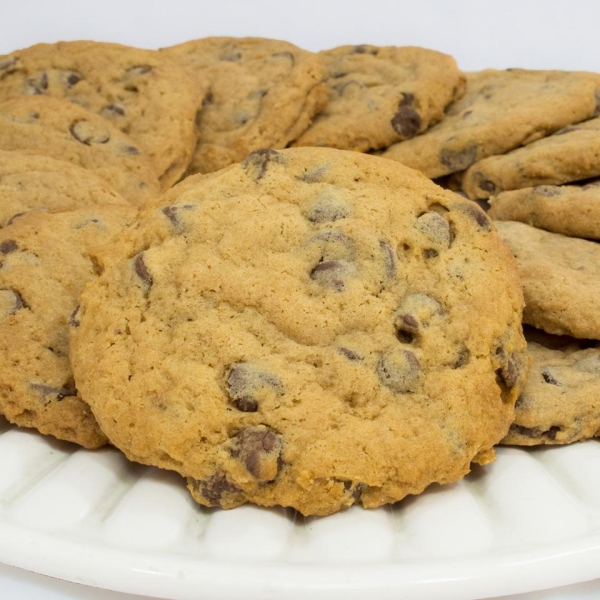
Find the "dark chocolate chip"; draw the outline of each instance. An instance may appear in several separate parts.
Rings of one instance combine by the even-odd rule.
[[[445,249],[450,247],[452,239],[452,234],[449,222],[443,215],[432,209],[431,211],[423,214],[417,218],[415,227],[440,249]]]
[[[111,118],[115,116],[124,116],[126,111],[122,105],[114,103],[111,103],[103,108],[100,114],[105,118]]]
[[[85,120],[77,120],[70,126],[69,130],[72,136],[78,141],[85,145],[100,144],[106,144],[110,139],[110,134],[108,130],[99,130],[97,126]]]
[[[495,193],[496,189],[496,184],[492,181],[484,177],[483,173],[476,171],[473,175],[475,180],[475,184],[482,190],[486,192],[491,194]]]
[[[27,211],[25,211],[17,213],[7,220],[6,225],[7,227],[11,225],[15,220],[22,216],[26,214]]]
[[[379,360],[377,367],[377,374],[382,384],[389,388],[392,392],[400,394],[415,392],[419,384],[421,367],[418,359],[413,352],[406,350],[398,350],[382,355]]]
[[[250,474],[260,482],[270,482],[276,478],[283,465],[282,457],[283,443],[283,437],[264,425],[242,429],[232,440],[231,455],[242,463]]]
[[[398,262],[397,255],[394,249],[391,245],[384,241],[379,241],[380,247],[383,254],[385,268],[387,276],[391,279],[395,278],[397,274],[397,264]]]
[[[372,46],[364,44],[356,45],[351,49],[351,54],[366,54],[366,53],[374,55],[378,55],[378,49]]]
[[[396,334],[399,340],[404,343],[412,343],[417,335],[421,334],[422,330],[429,326],[432,318],[436,315],[440,315],[444,312],[440,303],[430,296],[422,293],[410,293],[403,297],[399,305],[396,315],[395,322]]]
[[[153,284],[153,278],[148,270],[146,265],[143,251],[134,257],[133,262],[135,272],[140,279],[145,285],[149,289]]]
[[[348,480],[343,480],[344,490],[349,493],[351,497],[355,502],[359,500],[363,493],[368,487],[366,484],[360,482],[356,482]]]
[[[5,255],[15,251],[18,250],[18,245],[16,241],[12,240],[6,240],[1,243],[0,244],[0,253]]]
[[[30,388],[40,394],[41,399],[45,399],[49,396],[55,396],[56,400],[60,401],[67,397],[72,397],[77,396],[78,393],[75,387],[68,388],[66,387],[58,387],[50,386],[42,384],[30,384]]]
[[[491,222],[489,218],[483,210],[474,202],[467,203],[463,203],[459,205],[459,210],[464,214],[465,214],[478,224],[480,228],[486,231],[491,231]]]
[[[69,318],[69,322],[70,326],[76,328],[80,326],[80,321],[78,313],[79,313],[80,306],[77,306],[73,311],[70,316]]]
[[[17,313],[20,309],[29,308],[18,291],[10,289],[0,289],[0,311],[0,318],[6,318]]]
[[[260,402],[273,392],[280,395],[282,386],[281,381],[275,376],[248,363],[236,363],[230,366],[226,381],[226,390],[231,403],[242,412],[257,412]]]
[[[72,73],[69,73],[66,79],[67,86],[70,88],[74,86],[82,80],[83,78],[81,74],[74,72],[70,72]]]
[[[404,139],[408,139],[413,137],[420,131],[422,123],[421,116],[415,109],[410,106],[405,105],[401,105],[391,121],[391,124],[394,130]]]
[[[241,165],[251,177],[257,181],[263,178],[267,172],[270,162],[281,163],[283,159],[281,153],[271,149],[259,149],[249,154]]]
[[[140,151],[137,147],[129,145],[127,145],[123,147],[123,152],[129,155],[139,155]]]
[[[434,258],[439,256],[439,254],[437,250],[433,249],[425,249],[423,252],[423,257],[426,259]]]
[[[467,347],[462,347],[459,351],[456,361],[452,365],[452,369],[458,369],[464,366],[469,362],[470,356],[470,352]]]
[[[413,93],[403,92],[403,96],[399,103],[399,107],[404,106],[413,106],[415,101],[415,97]]]
[[[205,96],[202,102],[202,106],[205,107],[213,103],[214,99],[214,95],[213,95],[212,91],[208,91]]]
[[[513,352],[507,353],[501,345],[496,349],[496,354],[502,365],[499,369],[496,370],[496,374],[500,383],[508,388],[514,387],[519,381],[524,366],[518,355]]]
[[[324,198],[316,203],[306,215],[306,218],[313,223],[318,223],[331,222],[348,217],[350,213],[349,207],[342,203],[338,202],[333,198]]]
[[[354,272],[354,268],[348,261],[342,260],[331,260],[322,262],[315,266],[310,273],[310,278],[322,284],[333,288],[339,292],[343,291],[346,286],[346,278]]]
[[[340,345],[337,349],[339,353],[346,357],[348,360],[355,361],[359,361],[363,360],[363,357],[355,351],[349,348]]]
[[[546,367],[541,373],[543,380],[547,383],[553,385],[559,385],[558,381],[552,372],[551,368],[550,367]]]
[[[476,162],[478,154],[478,148],[476,145],[472,144],[460,150],[442,149],[440,153],[440,161],[450,172],[454,172],[464,170]]]
[[[231,494],[236,494],[240,492],[240,488],[228,480],[224,472],[219,469],[213,476],[206,480],[192,480],[194,486],[202,497],[212,506],[221,506],[221,501],[224,495]]]

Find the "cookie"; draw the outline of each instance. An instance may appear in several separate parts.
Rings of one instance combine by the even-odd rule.
[[[517,402],[515,420],[506,437],[502,440],[503,444],[528,446],[539,445],[561,445],[600,436],[600,345],[594,344],[591,348],[572,338],[535,341],[539,336],[528,339],[528,352],[533,361],[525,388]]]
[[[314,115],[322,109],[328,98],[327,90],[322,81],[325,75],[325,66],[317,55],[299,48],[287,42],[261,38],[210,37],[191,41],[161,50],[188,69],[206,89],[201,111],[197,117],[198,143],[188,173],[208,173],[243,160],[249,153],[260,148],[284,148],[308,127]]]
[[[432,179],[466,169],[478,161],[489,156],[503,154],[519,146],[532,142],[564,127],[591,118],[599,113],[600,97],[600,75],[586,72],[534,71],[520,69],[490,70],[467,74],[466,94],[447,108],[444,120],[422,135],[390,147],[383,156],[419,170]]]
[[[127,202],[95,174],[87,170],[66,162],[43,156],[14,151],[0,151],[0,228],[4,227],[12,219],[21,214],[30,210],[64,211],[79,208],[109,205],[128,206]]]
[[[488,214],[492,219],[520,221],[532,226],[568,236],[595,239],[600,239],[600,180],[581,186],[552,186],[546,185],[500,193],[489,200],[491,207]]]
[[[87,111],[76,104],[44,96],[30,96],[17,98],[0,103],[0,150],[24,150],[62,160],[87,169],[100,177],[117,192],[133,204],[140,206],[156,197],[160,191],[159,183],[155,175],[151,159],[127,136],[105,119]]]
[[[196,142],[194,124],[198,103],[197,83],[175,62],[155,51],[139,49],[117,44],[81,41],[50,44],[38,44],[0,57],[0,100],[22,95],[47,95],[73,102],[112,121],[113,125],[131,137],[139,148],[152,159],[155,173],[164,189],[170,187],[183,175],[191,158]]]
[[[249,155],[245,162],[208,176],[188,178],[166,194],[116,245],[120,256],[84,293],[72,332],[72,359],[76,382],[110,440],[132,460],[174,470],[187,477],[193,497],[203,505],[230,508],[246,503],[291,506],[305,514],[326,515],[359,502],[368,509],[420,492],[432,482],[453,482],[469,471],[471,460],[483,463],[493,460],[493,445],[507,433],[526,372],[526,348],[521,329],[522,292],[513,260],[486,215],[470,202],[436,186],[418,173],[389,161],[362,154],[329,149],[299,148],[280,151],[262,150]]]
[[[588,179],[600,176],[600,117],[588,121],[564,128],[552,135],[501,156],[492,156],[478,162],[468,169],[463,178],[462,184],[465,192],[472,198],[485,198],[503,191],[512,190],[541,185],[553,185]]]
[[[500,221],[496,224],[503,239],[510,247],[517,261],[523,286],[526,305],[523,316],[524,322],[549,333],[580,338],[600,339],[600,245],[595,242],[568,237],[538,229],[520,222]]]
[[[87,405],[83,402],[75,386],[69,360],[69,322],[74,325],[78,297],[86,282],[95,276],[97,266],[89,255],[97,244],[106,243],[135,216],[134,207],[116,206],[91,207],[56,213],[32,211],[16,218],[11,224],[0,230],[0,352],[3,360],[0,372],[0,412],[11,422],[21,426],[35,428],[43,433],[93,449],[105,444],[106,440]]]
[[[330,99],[324,110],[294,144],[300,146],[325,146],[362,152],[389,146],[398,141],[412,138],[443,118],[445,107],[464,93],[465,79],[452,57],[435,51],[416,47],[381,47],[369,45],[339,47],[319,53],[328,69],[326,82],[330,92]]]

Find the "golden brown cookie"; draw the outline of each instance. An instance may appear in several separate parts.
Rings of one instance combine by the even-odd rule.
[[[448,107],[444,120],[422,135],[390,147],[382,156],[420,170],[431,179],[466,169],[476,162],[489,156],[502,154],[517,147],[534,141],[564,127],[598,115],[600,102],[600,75],[586,72],[544,71],[532,71],[520,69],[490,70],[467,74],[466,92],[462,98]]]
[[[90,448],[102,446],[106,441],[88,406],[83,402],[75,386],[69,359],[69,322],[73,323],[79,296],[85,284],[97,274],[97,264],[89,257],[96,245],[109,242],[136,214],[134,207],[116,206],[88,207],[72,211],[50,213],[42,211],[32,211],[14,219],[12,223],[0,230],[0,353],[3,359],[0,374],[0,412],[11,422],[24,427],[33,427],[46,434]]]
[[[23,213],[32,210],[64,211],[79,208],[112,205],[128,206],[127,202],[99,177],[90,171],[64,161],[56,160],[52,158],[18,151],[0,151],[0,228],[4,227],[10,220]]]
[[[342,46],[319,53],[328,69],[326,82],[330,92],[330,100],[311,126],[299,137],[294,146],[326,146],[363,152],[388,146],[401,140],[412,138],[443,118],[446,106],[464,94],[465,79],[452,57],[435,51],[417,47],[381,47],[370,45]]]
[[[54,98],[37,95],[13,99],[0,103],[0,150],[23,150],[65,161],[89,170],[99,176],[111,187],[131,203],[140,206],[155,198],[161,190],[151,159],[127,136],[107,120],[87,111],[76,104]]]
[[[328,514],[357,503],[373,508],[422,491],[429,483],[455,481],[469,471],[471,460],[483,463],[493,460],[493,447],[506,433],[513,418],[513,405],[524,383],[527,363],[521,327],[522,292],[513,259],[485,214],[471,202],[438,187],[413,170],[367,155],[330,149],[300,148],[281,151],[265,150],[250,154],[244,163],[207,176],[189,178],[169,192],[114,246],[120,257],[84,293],[72,332],[72,359],[77,384],[110,440],[133,460],[174,470],[187,477],[194,498],[203,505],[230,508],[246,503],[292,506],[305,514]]]
[[[284,148],[308,127],[314,115],[322,109],[328,98],[328,92],[322,81],[325,75],[325,67],[319,56],[284,41],[255,38],[210,37],[191,41],[161,50],[166,54],[175,59],[191,72],[205,91],[202,109],[197,118],[198,144],[188,172],[192,174],[212,172],[243,159],[251,152],[260,148]]]
[[[157,52],[116,44],[84,41],[38,44],[0,57],[0,100],[25,95],[45,95],[71,101],[111,121],[113,125],[135,140],[135,144],[152,159],[155,173],[164,190],[172,185],[182,176],[191,158],[195,144],[194,118],[198,107],[198,95],[197,84],[176,62]]]

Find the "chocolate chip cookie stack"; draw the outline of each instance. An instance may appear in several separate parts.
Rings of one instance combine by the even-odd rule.
[[[356,503],[373,508],[463,477],[473,464],[493,461],[495,444],[565,443],[599,434],[600,349],[587,339],[600,339],[597,244],[580,238],[600,238],[597,184],[559,186],[596,176],[599,76],[587,73],[494,71],[463,75],[449,55],[414,47],[343,46],[314,54],[282,41],[253,38],[206,38],[155,51],[91,42],[44,43],[0,57],[0,348],[0,412],[12,422],[93,449],[110,442],[132,460],[180,472],[199,504],[232,508],[245,503],[291,506],[305,514],[327,515]],[[431,182],[430,177],[477,200],[493,196],[491,214],[501,232],[475,203]],[[549,333],[529,329],[525,343],[522,321]]]

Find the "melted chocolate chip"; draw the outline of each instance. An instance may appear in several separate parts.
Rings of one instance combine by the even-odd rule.
[[[443,165],[452,172],[464,170],[477,161],[478,149],[476,145],[470,145],[465,148],[460,150],[442,149],[440,153],[440,160]]]
[[[321,284],[332,288],[339,292],[343,291],[346,286],[346,278],[353,273],[354,269],[349,261],[341,260],[331,260],[322,262],[315,266],[310,273],[310,278]]]
[[[353,350],[347,347],[339,346],[337,349],[339,353],[346,357],[348,360],[355,361],[362,361],[363,357],[359,354]]]
[[[413,137],[420,131],[422,123],[421,116],[415,109],[410,106],[401,104],[393,118],[391,120],[391,124],[394,130],[404,139],[408,139]]]
[[[0,62],[0,72],[4,71],[8,71],[10,70],[17,65],[18,59],[15,57],[2,62]]]
[[[0,289],[0,318],[6,318],[17,313],[20,309],[29,308],[18,291],[10,289]]]
[[[231,455],[242,463],[250,474],[260,482],[270,482],[276,478],[283,465],[282,457],[283,443],[283,437],[264,425],[242,429],[232,440]]]
[[[556,440],[556,435],[560,432],[561,428],[557,426],[553,426],[549,429],[545,431],[539,428],[531,428],[525,427],[514,423],[510,426],[510,430],[515,433],[528,437],[533,438],[540,437],[544,437],[550,440]]]
[[[266,399],[272,393],[280,394],[282,386],[281,381],[275,376],[248,363],[236,363],[231,366],[226,379],[226,389],[230,402],[239,410],[243,412],[257,412],[260,402]]]
[[[507,353],[501,345],[496,349],[496,354],[502,365],[496,372],[499,383],[508,388],[514,387],[519,381],[522,369],[524,368],[519,356],[513,352]]]
[[[475,221],[480,228],[486,231],[491,231],[491,222],[489,218],[483,210],[474,202],[470,202],[468,203],[463,203],[459,205],[459,210],[464,214],[471,218],[474,222]]]
[[[103,117],[108,119],[112,118],[116,116],[124,116],[126,111],[122,105],[114,103],[111,103],[104,107],[100,113]]]
[[[447,219],[435,210],[423,214],[417,218],[415,225],[418,230],[427,237],[429,241],[433,243],[438,249],[446,249],[450,247],[452,239],[452,235],[450,225]]]
[[[333,198],[326,197],[317,201],[317,203],[310,209],[306,215],[306,218],[313,223],[318,223],[331,222],[348,217],[350,213],[350,210],[348,206],[341,202],[337,201]]]
[[[387,276],[391,279],[395,278],[397,274],[397,265],[398,261],[397,256],[395,251],[391,245],[384,241],[380,241],[379,244],[382,252]]]
[[[469,362],[470,356],[470,352],[467,347],[462,347],[459,351],[456,361],[452,365],[452,369],[458,369],[464,366]]]
[[[58,387],[50,386],[42,384],[30,384],[30,388],[35,391],[39,393],[41,398],[45,399],[50,396],[55,396],[56,400],[60,401],[67,397],[72,397],[77,396],[78,392],[74,387],[70,388],[64,387]]]
[[[80,321],[78,313],[79,313],[80,306],[77,306],[73,311],[70,316],[69,318],[69,322],[70,326],[76,328],[80,326]]]
[[[0,254],[2,254],[6,255],[15,251],[18,250],[18,245],[16,241],[12,240],[6,240],[1,243],[0,244]]]
[[[366,54],[366,53],[376,56],[378,53],[378,49],[372,46],[364,44],[356,45],[352,48],[350,54]]]
[[[153,278],[148,270],[146,265],[144,256],[144,252],[140,252],[133,260],[133,264],[134,268],[136,274],[139,278],[145,285],[149,289],[153,284]]]
[[[201,496],[212,506],[221,506],[222,497],[228,494],[236,494],[241,491],[239,487],[229,481],[223,471],[218,470],[213,476],[205,480],[193,480],[193,484],[196,488]]]
[[[212,92],[213,91],[208,91],[203,99],[202,104],[203,108],[213,103],[214,101],[214,96]]]
[[[377,374],[382,384],[389,388],[392,392],[400,394],[413,392],[417,389],[420,378],[421,367],[418,359],[413,352],[406,350],[398,350],[382,355],[377,366]]]
[[[266,175],[270,162],[281,163],[282,161],[282,155],[277,151],[270,149],[259,149],[248,155],[242,164],[242,166],[251,177],[257,181],[261,179]]]
[[[428,326],[434,316],[443,314],[442,306],[434,298],[422,293],[413,293],[405,295],[400,302],[395,319],[396,334],[399,340],[404,343],[412,343],[417,335],[420,335],[424,329]]]
[[[492,194],[496,192],[496,185],[492,180],[486,179],[482,172],[476,171],[473,175],[474,180],[476,185],[482,190],[488,193]]]
[[[110,134],[108,130],[99,129],[96,125],[84,120],[77,120],[70,126],[69,130],[71,134],[76,140],[85,145],[91,146],[93,144],[106,144],[110,139]]]
[[[437,250],[433,249],[425,249],[423,252],[423,256],[425,259],[429,259],[434,258],[439,256],[439,254]]]
[[[541,373],[543,380],[547,383],[553,385],[559,385],[558,381],[552,372],[551,368],[550,367],[546,367]]]

